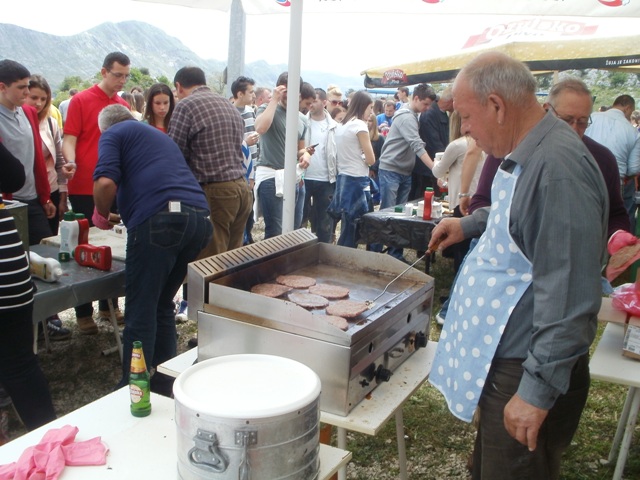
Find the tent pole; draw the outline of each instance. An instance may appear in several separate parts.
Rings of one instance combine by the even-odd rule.
[[[228,50],[227,71],[227,75],[224,93],[226,98],[231,98],[231,85],[233,81],[244,73],[245,55],[246,21],[246,17],[241,0],[232,0],[230,12],[229,43]]]
[[[302,22],[303,0],[298,0],[291,3],[289,49],[288,81],[287,98],[284,183],[282,226],[282,233],[291,232],[295,227],[294,223],[295,207],[296,175],[298,133],[299,112],[300,76],[302,29]]]

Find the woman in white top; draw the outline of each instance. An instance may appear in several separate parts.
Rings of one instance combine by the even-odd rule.
[[[337,129],[335,135],[337,151],[337,170],[338,174],[335,193],[328,211],[334,218],[341,220],[341,234],[336,244],[356,248],[357,244],[356,224],[359,218],[366,213],[373,210],[370,192],[369,175],[369,167],[375,163],[375,158],[366,121],[372,113],[373,101],[370,95],[364,91],[359,91],[353,96],[344,119]]]
[[[461,134],[461,121],[458,112],[454,111],[451,115],[449,124],[450,128],[449,136],[452,140],[446,148],[443,156],[439,159],[436,158],[432,171],[434,176],[440,180],[447,182],[449,194],[449,209],[454,210],[459,204],[460,194],[471,196],[476,190],[482,167],[484,163],[485,155],[476,145],[475,141],[470,136]],[[473,160],[476,164],[475,172],[468,191],[461,192],[461,184],[463,161]]]
[[[62,153],[62,137],[60,129],[56,121],[49,116],[52,99],[52,94],[50,86],[44,77],[35,74],[30,77],[29,92],[25,103],[36,109],[39,121],[39,128],[42,141],[42,149],[47,171],[50,188],[50,199],[57,210],[56,215],[48,221],[53,234],[57,235],[59,222],[67,209],[67,180],[72,177],[75,172],[75,165],[65,163]]]

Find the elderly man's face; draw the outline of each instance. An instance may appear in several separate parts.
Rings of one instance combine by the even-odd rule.
[[[499,131],[502,129],[498,123],[497,112],[495,106],[492,102],[482,105],[469,86],[467,80],[463,77],[459,76],[455,81],[453,89],[454,108],[459,112],[461,119],[461,132],[468,134],[475,139],[478,146],[487,153],[500,158],[505,156],[510,152],[510,148],[501,146],[500,135]]]
[[[553,107],[557,117],[568,123],[577,134],[582,138],[588,126],[592,107],[591,97],[587,94],[583,94],[569,90],[563,90],[556,96]]]

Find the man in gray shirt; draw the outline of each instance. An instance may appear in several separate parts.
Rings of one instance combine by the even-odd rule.
[[[524,64],[501,53],[487,53],[477,57],[460,71],[453,88],[455,109],[461,114],[462,126],[488,154],[505,158],[492,183],[492,205],[462,219],[445,219],[433,230],[429,248],[444,248],[463,239],[483,233],[477,246],[470,252],[453,289],[451,307],[442,330],[430,381],[445,395],[451,413],[467,422],[480,413],[473,460],[473,478],[559,478],[561,453],[569,446],[587,398],[589,386],[588,351],[594,338],[601,299],[600,269],[604,261],[609,206],[606,188],[597,165],[583,143],[565,122],[544,111],[535,98],[536,81]]]

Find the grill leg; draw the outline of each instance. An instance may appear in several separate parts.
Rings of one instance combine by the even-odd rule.
[[[347,430],[338,426],[337,431],[338,448],[346,451],[347,443]],[[346,480],[347,476],[347,466],[345,465],[339,469],[338,474],[338,480]]]
[[[400,474],[400,480],[408,480],[408,475],[406,461],[406,449],[404,435],[403,410],[403,407],[401,404],[396,410],[395,415],[396,425],[396,429],[398,452],[398,458]]]

